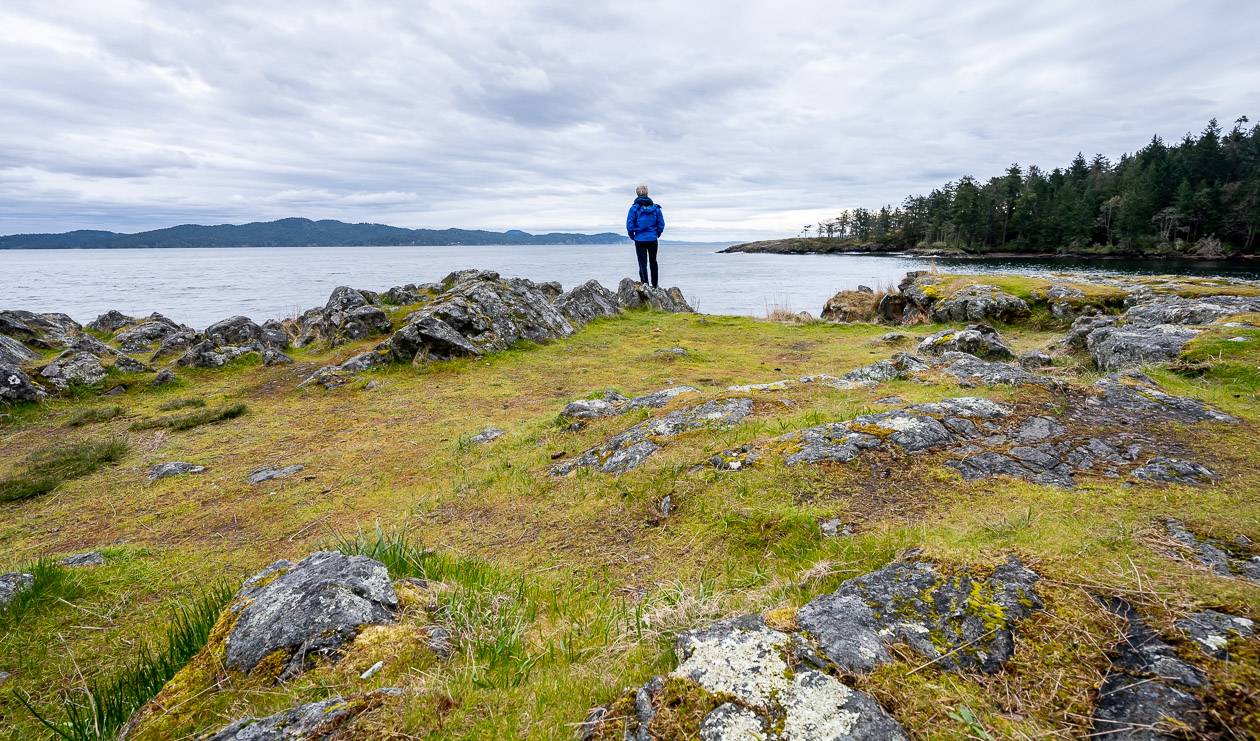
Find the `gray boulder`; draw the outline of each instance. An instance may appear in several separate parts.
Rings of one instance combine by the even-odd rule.
[[[932,303],[931,315],[934,320],[941,322],[984,321],[997,321],[1010,322],[1030,315],[1030,309],[1026,302],[991,285],[978,284],[963,288],[950,297]]]
[[[302,672],[312,657],[335,657],[343,646],[353,640],[364,626],[394,622],[398,601],[385,565],[370,558],[325,551],[312,554],[295,565],[288,561],[278,561],[246,581],[238,592],[232,608],[238,612],[238,618],[227,640],[226,664],[248,674],[264,659],[279,651],[288,658],[277,679],[286,680]]]
[[[34,585],[34,577],[31,573],[18,572],[0,573],[0,608],[6,606],[18,593],[30,588]]]
[[[190,347],[176,362],[179,366],[206,368],[216,368],[221,367],[238,358],[251,353],[261,355],[265,350],[260,343],[254,342],[244,346],[224,346],[216,345],[212,340],[206,339]]]
[[[237,346],[261,341],[264,335],[262,328],[246,316],[233,316],[210,325],[203,334],[206,340],[217,346]]]
[[[183,333],[192,333],[191,329],[178,324],[160,314],[154,313],[123,332],[118,333],[115,337],[123,351],[129,353],[136,353],[146,351],[155,345],[164,342],[173,335]]]
[[[45,397],[47,393],[38,385],[19,367],[0,361],[0,403],[11,404],[20,402],[37,401]]]
[[[897,561],[874,572],[846,581],[835,593],[815,599],[798,611],[797,621],[814,641],[823,655],[845,671],[867,671],[892,659],[886,648],[894,642],[906,644],[944,670],[977,670],[993,674],[1014,654],[1014,631],[1016,624],[1043,606],[1033,587],[1039,577],[1013,556],[984,580],[965,570],[953,575],[943,574],[931,563],[919,561]]]
[[[637,282],[630,278],[623,278],[619,284],[617,292],[618,303],[625,309],[649,308],[672,313],[688,313],[693,311],[686,301],[680,289],[673,287],[666,289],[661,289]]]
[[[179,475],[200,473],[204,471],[206,467],[186,462],[179,462],[177,461],[158,464],[151,467],[148,471],[148,476],[149,480],[154,481],[173,476]]]
[[[69,316],[59,313],[50,313],[36,314],[32,312],[20,310],[1,310],[0,315],[0,335],[5,335],[31,346],[47,349],[64,348],[76,337],[81,334],[82,327]]]
[[[651,393],[631,398],[623,404],[622,411],[627,411],[644,408],[663,408],[675,398],[684,394],[699,393],[699,390],[691,386],[683,385],[677,385]]]
[[[927,363],[915,356],[904,352],[894,353],[890,359],[879,361],[873,364],[850,371],[839,378],[841,382],[851,384],[876,384],[896,379],[908,378],[929,368]]]
[[[116,310],[109,310],[96,318],[87,324],[86,328],[91,330],[108,334],[112,334],[122,328],[135,322],[135,318],[124,314]]]
[[[176,375],[173,370],[167,368],[158,372],[151,383],[152,386],[157,387],[163,386],[175,382],[177,379]]]
[[[392,325],[388,315],[376,305],[381,297],[372,292],[339,285],[332,293],[324,306],[308,310],[298,318],[285,323],[289,332],[295,337],[294,344],[300,347],[323,341],[334,346],[387,333]],[[412,303],[411,299],[419,298],[405,288],[391,289],[394,303]]]
[[[1198,335],[1199,331],[1174,325],[1135,326],[1127,325],[1120,327],[1101,327],[1090,332],[1086,340],[1087,348],[1096,366],[1103,370],[1112,371],[1143,364],[1167,362],[1176,359],[1188,343]]]
[[[562,284],[556,281],[545,281],[538,284],[539,290],[551,301],[556,301],[564,292]]]
[[[66,350],[40,369],[40,376],[52,386],[64,392],[72,386],[93,386],[104,381],[107,373],[99,357],[89,353],[76,350]]]
[[[1066,387],[1064,383],[1048,376],[1031,372],[1018,365],[1007,363],[987,361],[967,353],[955,352],[945,352],[941,357],[943,372],[954,377],[964,384],[979,386],[1008,385],[1014,386],[1037,385],[1060,391]]]
[[[442,284],[450,287],[432,302],[410,315],[406,324],[391,336],[389,345],[395,359],[413,362],[479,355],[506,349],[521,340],[542,341],[570,336],[573,332],[573,326],[547,299],[533,282],[523,279],[501,279],[497,273],[486,271],[464,271],[447,277]]]
[[[1176,622],[1176,627],[1195,643],[1203,653],[1211,657],[1224,660],[1228,658],[1228,646],[1231,640],[1241,640],[1251,637],[1255,631],[1255,623],[1250,619],[1209,609],[1199,612],[1190,614]]]
[[[1119,318],[1115,316],[1098,315],[1094,316],[1085,316],[1075,319],[1063,342],[1067,347],[1079,350],[1083,350],[1087,348],[1088,337],[1094,330],[1106,327],[1113,327],[1118,324]]]
[[[158,345],[149,360],[154,361],[184,353],[193,346],[202,340],[202,336],[190,329],[184,328],[166,336]]]
[[[918,347],[919,352],[934,355],[940,355],[946,352],[964,352],[986,360],[1006,360],[1014,357],[1014,353],[1003,341],[999,333],[993,327],[983,324],[972,324],[961,330],[943,330],[933,334],[922,341]]]
[[[557,310],[571,323],[575,326],[583,325],[597,318],[615,316],[621,313],[618,297],[595,280],[590,280],[555,298],[554,304]]]
[[[1051,366],[1054,363],[1052,357],[1044,351],[1030,351],[1020,355],[1018,361],[1021,367],[1028,370],[1034,370]]]
[[[0,362],[17,367],[35,360],[40,356],[20,342],[4,335],[0,335]]]

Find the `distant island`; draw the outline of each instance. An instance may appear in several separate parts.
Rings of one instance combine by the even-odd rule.
[[[81,230],[55,234],[23,234],[0,236],[0,249],[48,249],[71,248],[80,249],[230,247],[505,245],[571,244],[575,245],[614,244],[626,241],[625,235],[607,232],[596,234],[564,233],[533,234],[518,230],[502,232],[461,229],[410,229],[371,223],[347,223],[336,220],[312,220],[304,218],[286,218],[268,222],[255,222],[238,225],[200,225],[190,224],[130,234],[96,230]]]
[[[967,176],[922,195],[908,196],[899,207],[845,209],[837,217],[806,226],[798,237],[736,245],[723,251],[777,253],[901,252],[957,256],[1056,255],[1079,257],[1128,257],[1212,260],[1256,256],[1260,243],[1260,126],[1251,126],[1244,115],[1226,132],[1212,119],[1197,138],[1189,134],[1170,145],[1155,135],[1146,146],[1113,162],[1100,154],[1088,160],[1079,152],[1069,165],[1046,171],[1034,165],[1023,168],[1014,163],[1002,174],[984,181]]]

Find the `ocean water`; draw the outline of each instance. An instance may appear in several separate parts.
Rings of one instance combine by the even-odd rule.
[[[228,316],[242,314],[258,321],[287,317],[323,303],[338,285],[381,291],[400,284],[436,281],[456,269],[479,268],[540,281],[555,280],[569,288],[594,277],[613,290],[621,278],[638,274],[633,247],[628,245],[456,246],[135,249],[102,250],[0,250],[0,309],[64,312],[83,323],[112,308],[138,316],[155,311],[199,329]],[[818,314],[825,300],[838,291],[864,285],[876,288],[895,285],[907,271],[930,267],[932,260],[896,256],[716,254],[729,244],[674,244],[662,243],[659,256],[663,286],[679,286],[696,309],[702,312],[762,316],[775,307]],[[970,272],[1040,272],[1049,270],[1186,272],[1256,276],[1254,266],[1139,264],[1117,261],[1082,264],[1068,261],[981,260],[935,260],[937,267]]]

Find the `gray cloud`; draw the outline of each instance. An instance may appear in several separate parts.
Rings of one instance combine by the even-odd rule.
[[[632,185],[648,181],[669,212],[671,237],[724,239],[788,233],[842,208],[893,203],[966,174],[994,175],[1012,162],[1059,166],[1080,150],[1115,155],[1142,145],[1154,132],[1171,139],[1201,129],[1208,117],[1259,116],[1260,20],[1248,0],[1018,3],[994,0],[950,6],[919,1],[740,3],[462,3],[304,3],[299,10],[246,2],[17,2],[0,9],[0,233],[91,228],[134,230],[185,222],[245,221],[295,215],[434,227],[618,230]]]

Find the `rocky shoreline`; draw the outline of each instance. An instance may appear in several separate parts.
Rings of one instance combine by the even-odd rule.
[[[732,254],[737,253],[794,255],[819,254],[890,256],[926,258],[946,258],[962,260],[1036,260],[1059,259],[1105,263],[1109,261],[1141,259],[1148,260],[1157,265],[1161,262],[1219,264],[1226,260],[1252,262],[1258,258],[1254,255],[1235,255],[1227,258],[1198,256],[1193,254],[1173,254],[1117,251],[1104,253],[1087,251],[1081,252],[1013,252],[1009,251],[971,252],[960,249],[942,249],[926,247],[897,248],[878,243],[856,244],[849,240],[822,238],[807,238],[797,237],[771,240],[761,240],[738,244],[719,250],[719,254]]]
[[[498,471],[520,495],[509,516],[583,502],[608,486],[600,513],[614,512],[638,484],[652,511],[639,532],[661,531],[715,508],[713,548],[747,541],[758,570],[788,542],[808,541],[809,560],[725,604],[645,618],[641,600],[589,655],[642,652],[651,659],[629,671],[635,681],[581,689],[596,701],[551,735],[603,740],[894,739],[990,731],[958,710],[921,711],[957,686],[975,700],[1002,686],[1010,709],[1072,675],[1076,694],[1036,723],[1054,733],[1148,739],[1217,735],[1233,677],[1260,670],[1251,598],[1260,595],[1260,553],[1247,520],[1203,522],[1178,510],[1252,484],[1255,472],[1211,443],[1216,436],[1236,439],[1254,423],[1253,409],[1199,398],[1168,386],[1169,372],[1206,372],[1196,352],[1206,341],[1243,349],[1260,339],[1260,284],[1239,280],[1118,276],[962,276],[913,271],[891,292],[843,291],[827,302],[822,321],[774,329],[802,334],[766,358],[777,363],[820,342],[861,343],[864,363],[759,381],[768,368],[724,360],[737,383],[717,386],[714,362],[731,336],[721,317],[695,317],[679,289],[655,290],[625,279],[614,293],[592,280],[572,288],[462,270],[437,283],[396,287],[382,293],[338,287],[326,303],[292,319],[261,324],[236,316],[197,331],[156,314],[139,318],[110,311],[83,327],[63,315],[0,311],[0,401],[25,404],[100,395],[139,397],[176,382],[203,383],[218,369],[246,367],[273,380],[309,349],[322,359],[262,395],[331,401],[340,421],[362,407],[409,409],[424,386],[370,401],[358,373],[449,360],[499,357],[525,343],[544,343],[561,358],[549,373],[581,375],[585,363],[565,359],[579,330],[602,318],[644,319],[635,330],[657,346],[633,362],[671,369],[669,384],[634,394],[596,387],[576,398],[555,392],[529,402],[527,423],[500,421],[459,439],[451,470],[422,469],[438,484],[461,482],[438,523],[468,498],[480,518],[491,508],[476,488]],[[159,738],[178,733],[224,741],[376,737],[417,707],[455,711],[450,689],[506,651],[529,668],[552,660],[566,674],[595,622],[535,627],[539,643],[513,649],[539,611],[511,612],[528,590],[493,580],[487,569],[394,545],[289,550],[292,536],[268,541],[268,564],[234,587],[201,648],[122,727],[121,738]],[[1125,515],[1143,524],[1140,538],[1121,532],[1125,558],[1150,558],[1152,572],[1187,573],[1250,598],[1169,597],[1169,587],[1107,585],[1071,571],[1109,540],[1047,552],[1016,523],[986,523],[975,537],[993,548],[944,541],[935,521],[915,525],[894,550],[874,529],[872,553],[847,550],[866,523],[809,514],[808,536],[785,527],[783,515],[737,530],[759,498],[790,490],[793,501],[816,496],[932,500],[940,490],[980,502],[1033,492],[1041,502],[1105,499],[1112,508],[1149,491],[1166,509]],[[331,475],[302,495],[320,498],[359,475],[330,472],[335,456],[304,448],[304,462],[279,461],[206,484],[214,500],[236,491],[251,508],[309,476]],[[209,451],[201,457],[131,466],[113,484],[183,495],[230,461]],[[0,611],[39,589],[35,568],[0,574]],[[652,323],[669,319],[717,338],[707,352],[672,344]],[[108,548],[63,559],[65,568],[109,569],[114,558]],[[562,527],[559,516],[537,530],[505,538],[512,553]],[[1063,638],[1080,615],[1112,628],[1080,641]],[[477,696],[528,681],[528,671],[504,680],[477,673]],[[406,447],[383,460],[404,468],[439,449]],[[601,522],[578,538],[584,550],[614,547],[622,535],[599,541]],[[412,417],[390,416],[382,441],[419,427]],[[476,429],[459,407],[437,424]],[[733,490],[757,495],[728,508],[720,497]],[[1019,712],[989,714],[989,722],[1015,723]],[[461,478],[461,469],[485,464],[478,477]],[[1041,667],[1036,654],[1062,651]]]

